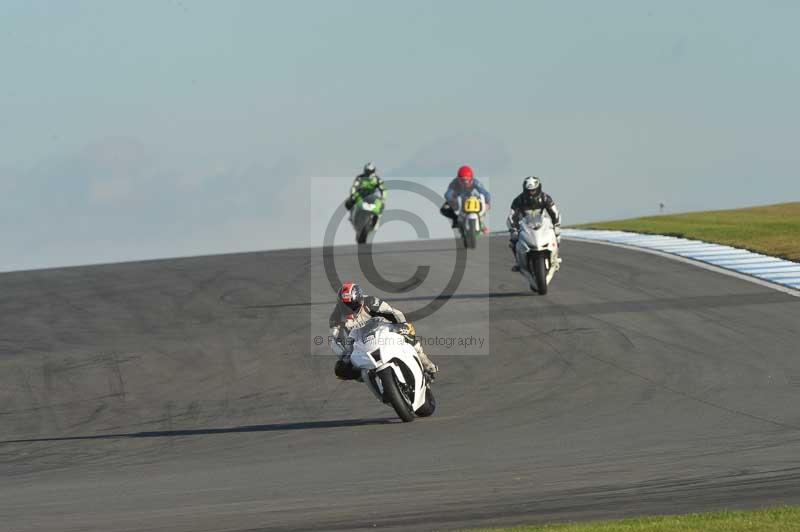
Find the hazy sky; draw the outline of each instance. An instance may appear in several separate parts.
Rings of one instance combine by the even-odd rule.
[[[800,60],[800,3],[794,1],[426,2],[322,1],[58,1],[2,0],[0,14],[0,270],[309,245],[307,196],[312,176],[353,176],[367,160],[374,160],[386,176],[448,176],[462,163],[472,164],[479,175],[490,176],[496,200],[492,225],[500,229],[502,216],[525,175],[538,174],[559,203],[567,223],[654,213],[662,200],[670,211],[733,207],[800,199]],[[428,216],[433,235],[447,234],[446,221]],[[330,190],[331,197],[343,199],[347,190]]]

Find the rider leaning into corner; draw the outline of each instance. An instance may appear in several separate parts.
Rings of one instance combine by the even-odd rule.
[[[339,357],[334,369],[336,376],[344,380],[361,379],[360,371],[354,368],[350,362],[350,354],[352,350],[352,345],[347,337],[352,329],[364,326],[369,319],[375,317],[381,317],[392,323],[400,325],[396,332],[400,333],[409,344],[413,345],[426,372],[432,377],[438,370],[437,366],[433,364],[424,352],[421,343],[416,337],[416,333],[413,326],[406,321],[404,314],[377,297],[365,295],[358,284],[352,282],[348,282],[343,284],[338,293],[338,301],[330,317],[329,324],[331,331],[330,347]]]
[[[381,191],[381,196],[385,197],[386,193],[384,181],[378,176],[376,167],[371,161],[365,164],[361,174],[356,177],[351,188],[349,197],[345,202],[345,206],[348,211],[352,209],[359,197],[363,197],[373,192],[377,189]]]
[[[470,166],[461,166],[458,170],[457,177],[451,181],[444,195],[445,201],[440,210],[441,214],[452,220],[452,228],[458,228],[458,215],[455,209],[458,208],[458,198],[463,194],[471,192],[474,188],[485,197],[487,211],[491,203],[491,196],[488,191],[478,179],[474,178],[474,172]],[[488,232],[488,227],[484,225],[484,232]]]
[[[526,211],[541,209],[545,209],[553,222],[556,236],[559,244],[561,240],[560,234],[561,230],[561,216],[551,196],[543,192],[540,178],[529,176],[523,180],[523,191],[511,202],[511,209],[507,219],[507,224],[510,235],[510,247],[514,256],[514,264],[512,271],[518,272],[520,267],[517,263],[516,246],[519,235],[519,224]]]

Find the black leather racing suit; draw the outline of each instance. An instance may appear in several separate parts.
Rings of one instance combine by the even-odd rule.
[[[348,358],[353,346],[349,344],[348,335],[352,329],[361,327],[372,317],[382,317],[391,323],[398,324],[406,323],[405,315],[384,301],[374,296],[366,296],[360,310],[355,313],[342,303],[338,303],[331,315],[329,321],[331,332],[331,348],[339,357],[334,369],[335,373],[339,378],[348,380],[360,378],[360,372],[354,369]],[[420,341],[406,330],[402,334],[415,349],[425,369],[434,374],[437,369],[424,352]]]
[[[561,217],[558,209],[551,196],[542,191],[534,196],[523,190],[511,203],[511,209],[507,219],[507,224],[510,234],[510,247],[516,263],[516,245],[518,237],[519,223],[526,211],[544,209],[547,211],[555,227],[556,234],[560,239],[560,233]]]

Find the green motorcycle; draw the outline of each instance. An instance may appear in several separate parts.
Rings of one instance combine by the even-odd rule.
[[[377,229],[379,225],[380,219],[385,207],[385,197],[379,188],[373,188],[373,190],[362,191],[366,194],[358,193],[356,196],[356,201],[350,212],[350,220],[356,233],[356,240],[358,244],[362,244],[366,243],[369,234]]]

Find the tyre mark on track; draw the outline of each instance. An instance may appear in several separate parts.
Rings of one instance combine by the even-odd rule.
[[[785,429],[800,430],[800,427],[774,419],[750,413],[740,409],[730,407],[704,399],[696,395],[659,382],[654,379],[611,360],[591,353],[576,345],[574,349],[583,356],[589,358],[616,370],[634,377],[662,390],[681,397],[730,414],[773,425]],[[583,317],[605,324],[606,328],[615,332],[623,337],[634,346],[627,333],[623,332],[623,328],[608,321],[592,316]],[[649,337],[657,342],[664,342],[656,337]]]

